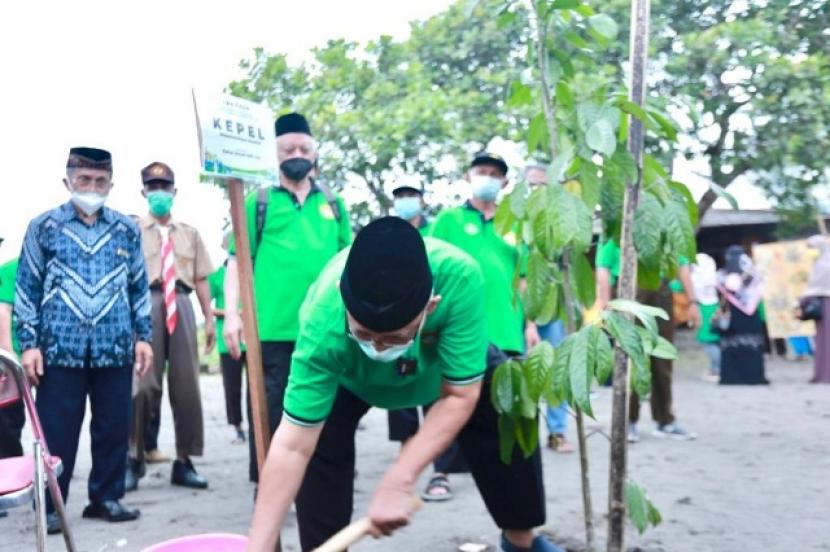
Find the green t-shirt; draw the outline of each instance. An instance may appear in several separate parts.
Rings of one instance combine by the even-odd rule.
[[[226,266],[222,265],[215,272],[208,276],[207,280],[209,285],[210,295],[214,302],[215,309],[225,310],[224,282],[226,270]],[[226,354],[229,352],[223,336],[224,320],[224,316],[216,317],[217,347],[219,354]],[[240,350],[245,351],[245,347],[243,343]]]
[[[19,259],[14,259],[0,266],[0,303],[8,304],[13,307],[15,302],[15,283]],[[13,318],[11,328],[11,335],[13,350],[20,356],[21,352],[16,333],[16,325]]]
[[[417,360],[415,374],[399,375],[396,362],[378,362],[369,359],[347,332],[346,311],[339,291],[339,282],[348,252],[342,252],[329,263],[309,291],[300,311],[300,332],[292,358],[290,375],[284,401],[284,412],[288,420],[299,425],[314,425],[323,421],[330,412],[340,384],[371,405],[389,409],[398,409],[428,404],[438,399],[442,381],[455,385],[465,385],[482,379],[485,370],[487,343],[484,330],[483,278],[477,263],[461,250],[438,240],[425,238],[434,284],[434,293],[442,297],[434,312],[427,317],[423,328],[413,345],[403,358]]]
[[[427,220],[426,217],[422,216],[421,223],[418,230],[422,237],[430,236],[434,225],[432,221]]]
[[[493,220],[485,221],[479,211],[468,205],[445,210],[439,214],[434,223],[431,235],[455,245],[469,254],[478,261],[485,279],[486,315],[486,327],[488,340],[501,349],[507,351],[522,352],[524,348],[524,336],[523,327],[524,317],[522,304],[513,287],[513,280],[519,256],[514,233],[503,237],[496,231]]]
[[[339,251],[351,243],[352,237],[347,208],[341,198],[337,198],[341,219],[337,220],[323,193],[313,187],[302,207],[298,204],[294,195],[282,187],[272,187],[269,191],[267,208],[261,243],[256,245],[256,190],[249,195],[246,202],[250,246],[254,262],[254,286],[259,333],[261,341],[295,341],[299,330],[298,312],[307,291],[328,261]],[[236,246],[232,243],[229,253],[234,254]]]
[[[699,307],[701,315],[701,324],[697,332],[697,338],[700,343],[718,343],[721,337],[716,333],[712,331],[711,321],[714,314],[719,308],[719,303],[714,303],[712,304],[699,304]]]
[[[611,279],[611,285],[614,286],[620,274],[621,266],[621,250],[618,244],[612,239],[608,239],[602,244],[598,248],[595,259],[596,268],[604,268],[610,271]],[[679,292],[683,291],[682,284],[673,279],[670,285],[672,291]],[[689,264],[689,260],[684,256],[680,255],[678,259],[679,266],[684,266]]]

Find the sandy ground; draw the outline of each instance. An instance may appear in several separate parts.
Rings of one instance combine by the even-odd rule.
[[[700,436],[693,442],[667,441],[652,437],[648,407],[643,409],[642,440],[630,449],[630,475],[645,487],[662,512],[664,524],[640,537],[629,527],[627,545],[647,551],[793,551],[830,550],[830,524],[827,520],[830,462],[830,386],[807,385],[812,365],[775,359],[768,362],[766,371],[773,384],[767,387],[722,387],[699,380],[703,358],[685,333],[681,335],[682,357],[676,369],[675,408],[679,421]],[[140,508],[143,516],[135,523],[113,524],[81,518],[90,463],[88,433],[85,425],[68,509],[77,544],[83,551],[136,550],[172,537],[203,532],[246,532],[251,510],[253,486],[247,481],[247,446],[229,445],[230,433],[225,423],[221,379],[214,374],[202,378],[208,453],[195,464],[211,483],[208,491],[190,491],[169,485],[170,465],[151,465],[137,492],[129,494],[123,503]],[[493,551],[498,535],[469,476],[453,476],[454,500],[443,504],[427,504],[416,516],[412,525],[390,539],[364,542],[353,549],[360,551],[454,551],[464,542],[483,543]],[[548,501],[548,531],[570,549],[578,549],[584,536],[579,485],[578,457],[543,451]],[[374,484],[398,448],[386,440],[385,412],[373,409],[365,419],[366,430],[358,433],[358,476],[356,484],[356,515],[364,511]],[[600,546],[604,549],[608,443],[598,432],[589,439],[594,506]],[[0,551],[34,550],[33,515],[25,507],[0,520]],[[594,401],[597,419],[588,425],[590,429],[609,429],[610,389],[600,389]],[[165,403],[160,442],[166,453],[173,453],[172,415]],[[284,551],[299,551],[293,516],[284,531]],[[62,549],[61,537],[49,537],[50,549]]]

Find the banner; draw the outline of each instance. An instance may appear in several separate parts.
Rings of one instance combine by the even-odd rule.
[[[764,289],[763,293],[767,328],[771,338],[783,338],[795,336],[815,336],[815,324],[811,321],[803,322],[795,318],[793,310],[800,296],[806,289],[809,276],[816,258],[815,251],[807,248],[806,240],[798,240],[754,245],[752,251],[753,260],[764,279]]]
[[[193,91],[193,97],[199,140],[202,180],[238,179],[261,185],[277,184],[278,179],[278,168],[273,126],[274,122],[273,114],[268,108],[256,103],[229,95],[199,96]]]

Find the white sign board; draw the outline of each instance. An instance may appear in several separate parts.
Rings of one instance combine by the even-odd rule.
[[[249,183],[266,184],[276,184],[278,180],[278,168],[273,126],[273,114],[268,108],[259,104],[229,95],[205,96],[197,95],[194,90],[193,97],[199,136],[201,171],[204,180],[239,179]]]

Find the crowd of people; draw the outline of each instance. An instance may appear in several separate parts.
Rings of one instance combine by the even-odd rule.
[[[106,207],[113,169],[111,154],[98,148],[71,148],[64,181],[70,200],[30,221],[19,259],[0,267],[0,347],[17,353],[37,393],[37,407],[50,450],[65,463],[59,481],[64,500],[68,497],[87,398],[91,405],[91,469],[84,517],[116,522],[137,519],[141,512],[120,503],[126,492],[137,489],[149,463],[170,462],[158,447],[164,375],[173,416],[175,447],[170,484],[197,490],[209,486],[192,461],[203,454],[205,442],[193,293],[203,316],[206,352],[218,345],[232,443],[250,443],[249,479],[259,484],[250,534],[251,550],[272,550],[290,505],[295,502],[303,551],[316,548],[351,519],[355,455],[354,435],[363,414],[372,406],[388,409],[389,439],[401,442],[401,450],[378,485],[368,510],[376,532],[386,534],[408,522],[417,475],[431,463],[435,471],[420,494],[427,501],[451,500],[450,473],[471,472],[493,521],[502,531],[501,550],[546,552],[562,550],[533,531],[546,521],[540,450],[527,458],[517,451],[510,465],[500,462],[496,412],[490,402],[489,382],[494,368],[507,358],[521,356],[543,339],[557,347],[567,332],[559,320],[540,326],[526,318],[512,280],[522,255],[514,236],[497,233],[494,219],[500,194],[509,184],[509,165],[495,152],[478,152],[466,170],[467,197],[463,205],[442,208],[433,219],[419,187],[399,186],[393,191],[395,217],[379,217],[353,236],[347,204],[318,180],[317,149],[307,120],[295,112],[276,119],[275,136],[280,172],[280,185],[253,191],[245,202],[269,426],[274,438],[260,474],[252,437],[245,435],[242,404],[245,355],[235,241],[226,235],[227,258],[216,270],[198,231],[172,215],[176,189],[175,172],[163,162],[150,163],[140,174],[148,211],[144,217],[131,217]],[[765,383],[759,308],[762,283],[744,250],[730,248],[720,273],[711,258],[679,259],[678,287],[690,303],[689,317],[721,383]],[[683,440],[696,438],[676,421],[672,403],[672,362],[653,358],[650,400],[655,436]],[[620,246],[610,239],[599,244],[596,259],[598,308],[612,299],[620,265]],[[0,457],[21,454],[22,405],[0,410]],[[567,437],[568,404],[547,405],[548,447],[559,454],[574,451]],[[830,316],[830,247],[825,239],[808,296],[820,298],[820,311]],[[830,331],[820,321],[816,349],[816,381],[829,381]],[[641,290],[638,299],[672,313],[670,279],[665,277],[658,291]],[[549,186],[546,166],[530,164],[519,177],[532,186]],[[629,442],[638,441],[639,397],[633,394],[630,405]],[[48,532],[61,531],[52,502],[47,503]],[[661,321],[660,334],[671,341],[675,324]]]

